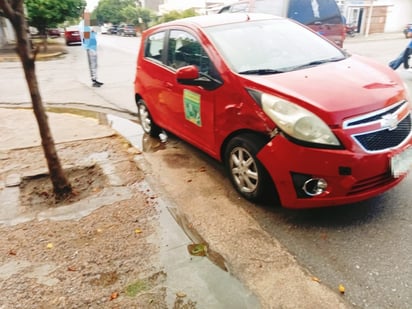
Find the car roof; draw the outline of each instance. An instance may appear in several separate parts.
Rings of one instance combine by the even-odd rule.
[[[172,21],[158,25],[153,27],[154,28],[177,25],[184,26],[196,26],[201,28],[205,28],[213,26],[229,24],[238,23],[249,21],[253,21],[273,19],[282,19],[284,18],[268,14],[256,13],[232,13],[230,14],[215,14],[198,16],[185,18]]]

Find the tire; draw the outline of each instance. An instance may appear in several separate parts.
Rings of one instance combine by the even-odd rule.
[[[139,120],[144,132],[154,137],[158,137],[159,133],[161,132],[161,128],[157,126],[155,122],[154,122],[148,109],[145,103],[141,98],[137,103],[138,113]]]
[[[251,134],[245,134],[240,136],[237,136],[230,140],[225,149],[224,157],[226,170],[231,181],[236,190],[244,197],[248,200],[254,202],[263,202],[266,197],[271,193],[275,196],[276,192],[271,179],[268,173],[264,167],[256,157],[256,153],[269,141],[259,135]]]

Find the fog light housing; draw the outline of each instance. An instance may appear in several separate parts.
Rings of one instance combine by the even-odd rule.
[[[302,189],[307,195],[312,196],[316,196],[320,195],[325,192],[325,191],[327,187],[327,183],[325,179],[321,178],[312,178],[305,181],[305,182],[302,188]]]

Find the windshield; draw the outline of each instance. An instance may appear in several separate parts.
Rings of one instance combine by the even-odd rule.
[[[330,61],[338,61],[346,58],[346,54],[344,52],[319,36],[294,22],[284,19],[270,19],[272,20],[249,21],[236,24],[232,24],[210,27],[205,29],[211,39],[214,43],[229,66],[236,72],[244,74],[275,74],[320,65]]]

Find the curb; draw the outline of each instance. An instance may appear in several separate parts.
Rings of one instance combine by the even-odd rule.
[[[44,54],[37,54],[36,56],[36,60],[43,60],[47,59],[54,58],[61,56],[65,54],[64,52],[54,52],[56,53]],[[13,62],[20,61],[20,59],[18,55],[16,54],[12,55],[0,55],[0,62]]]

